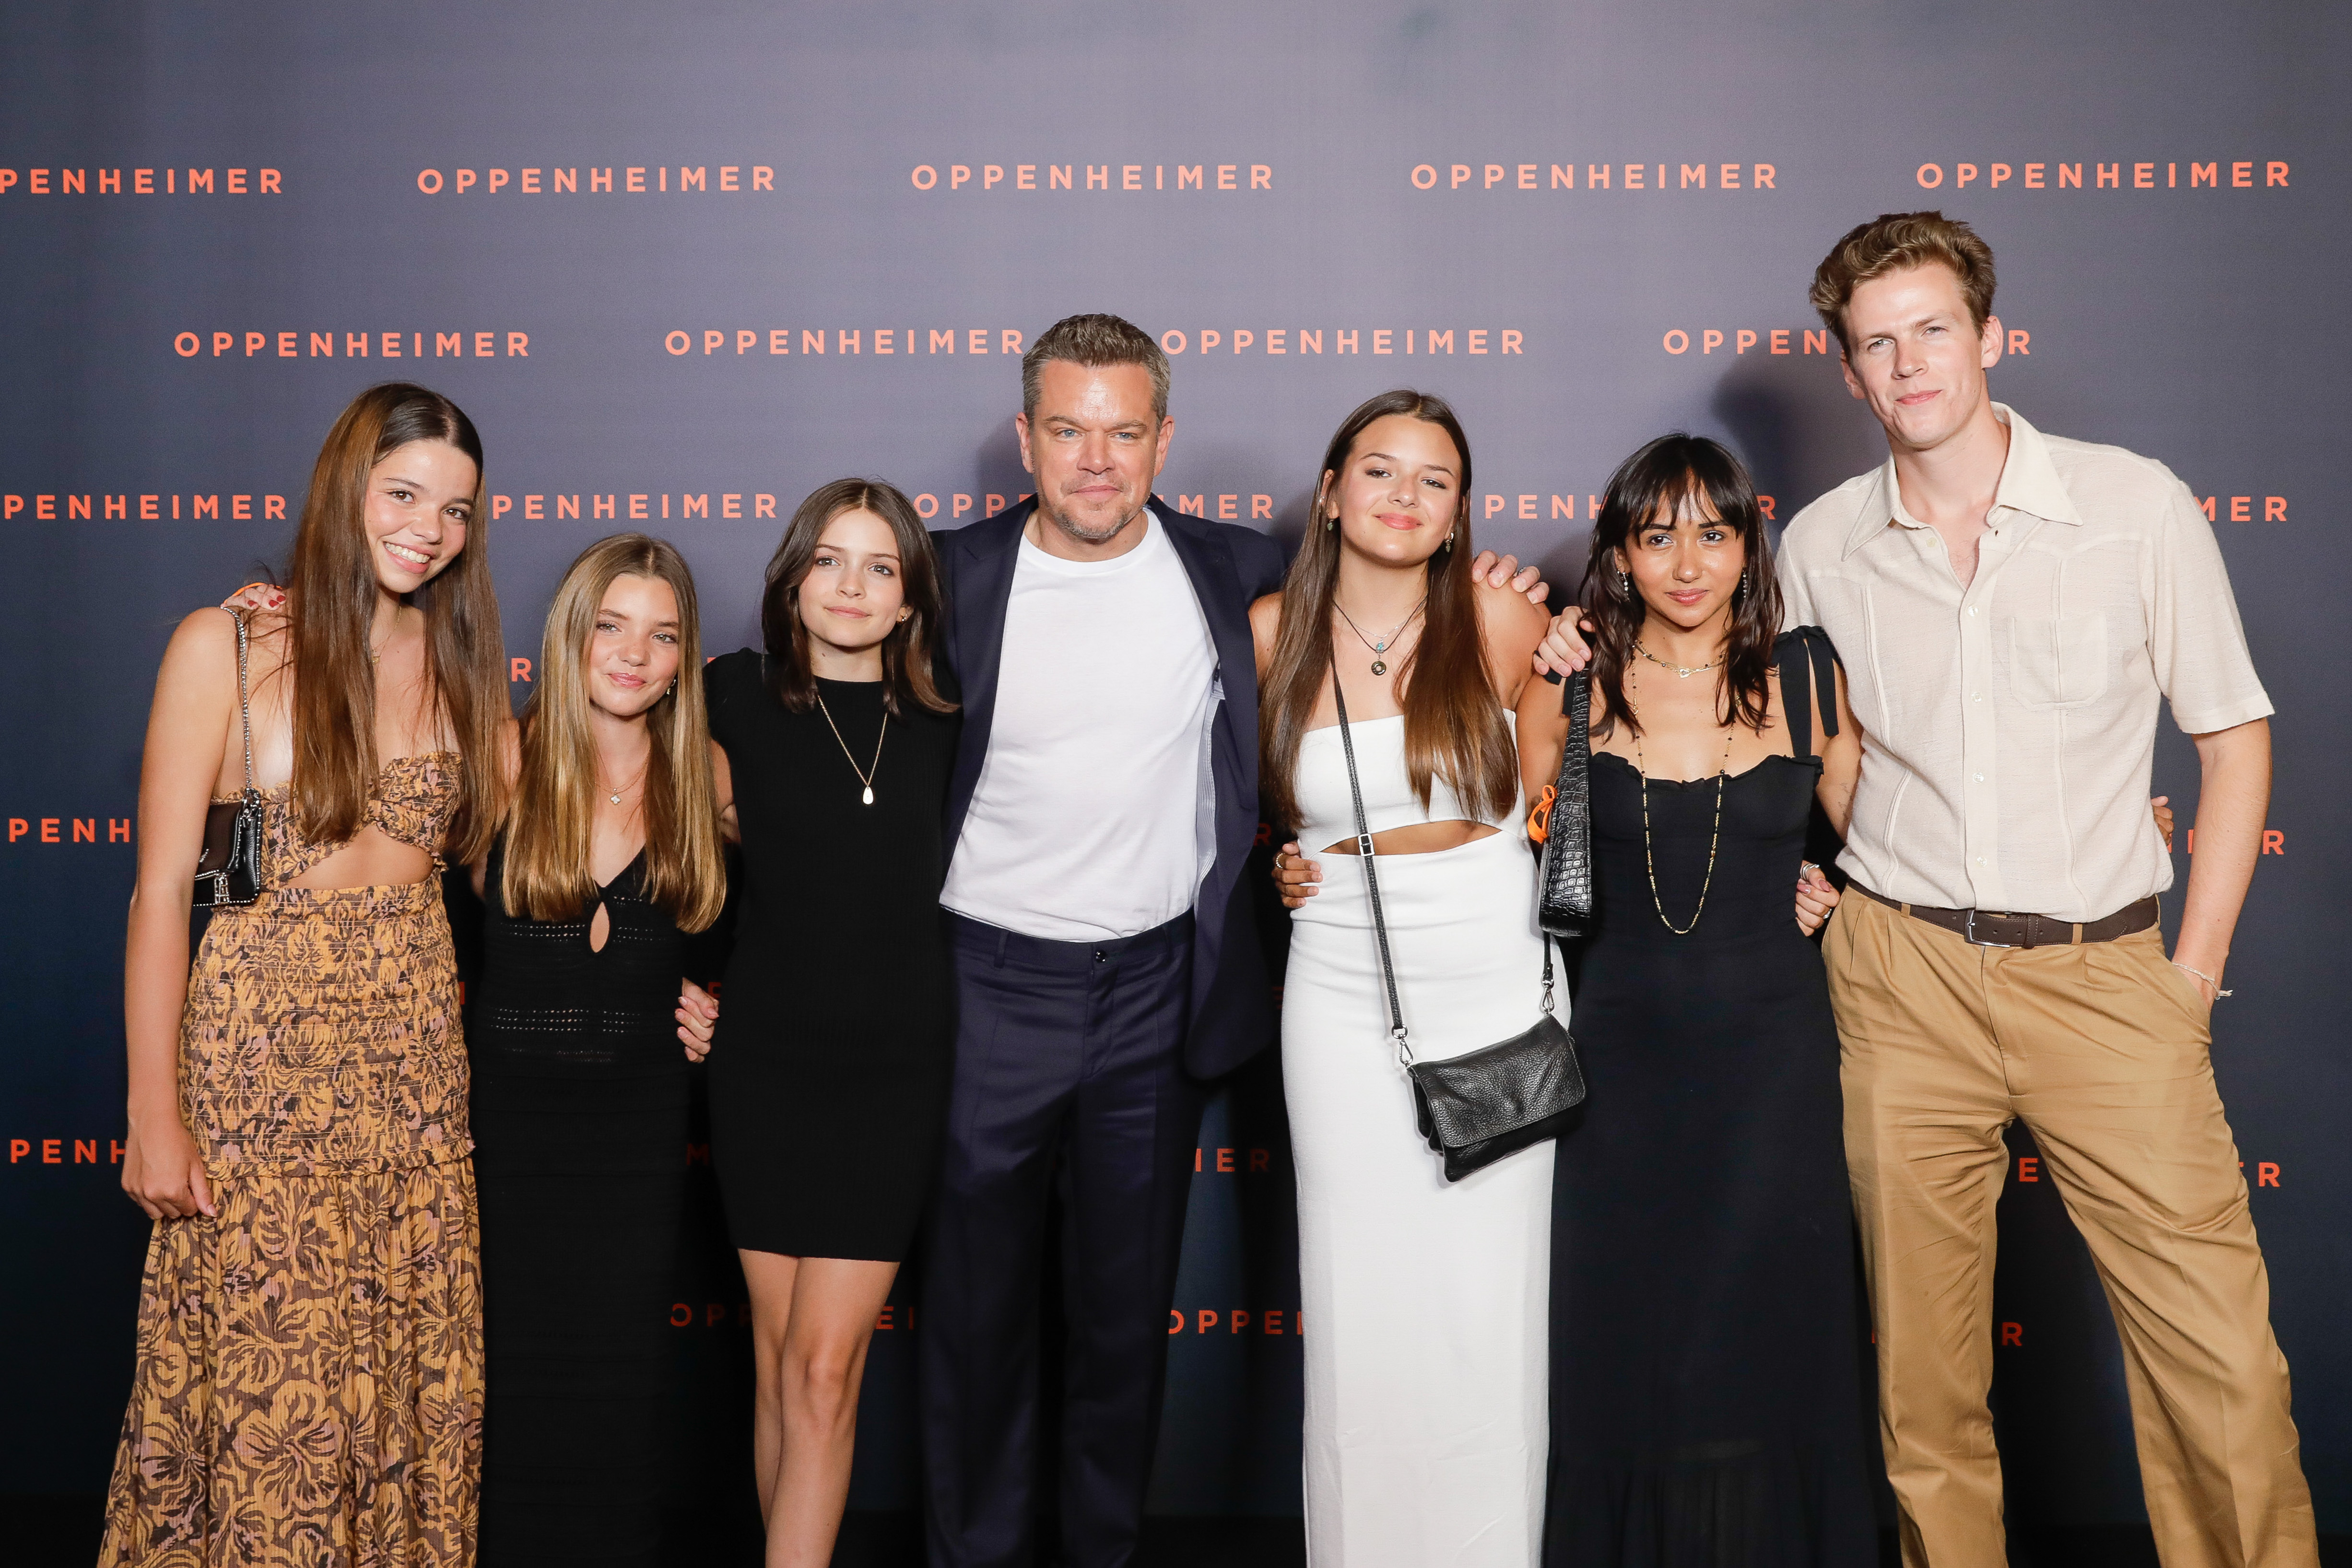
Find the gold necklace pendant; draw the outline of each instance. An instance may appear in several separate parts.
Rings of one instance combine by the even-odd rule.
[[[874,802],[873,778],[878,771],[878,761],[884,741],[887,737],[888,714],[886,707],[879,731],[874,758],[866,768],[859,768],[827,707],[820,691],[817,695],[817,703],[846,759],[863,786],[862,803],[869,808]]]
[[[1720,653],[1713,660],[1697,666],[1684,667],[1653,654],[1636,639],[1634,648],[1641,657],[1654,664],[1674,670],[1679,678],[1687,678],[1694,674],[1720,667],[1724,664],[1726,655]]]

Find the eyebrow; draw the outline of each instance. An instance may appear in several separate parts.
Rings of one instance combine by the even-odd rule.
[[[841,554],[854,554],[857,552],[850,547],[826,540],[821,538],[814,548],[821,550],[829,549]],[[881,550],[869,553],[873,559],[898,561],[901,559],[895,550]]]
[[[1864,334],[1865,340],[1889,336],[1897,329],[1915,329],[1935,322],[1950,320],[1954,313],[1947,308],[1938,308],[1906,322],[1902,322]]]
[[[1369,460],[1377,458],[1394,464],[1401,464],[1403,460],[1390,454],[1376,452],[1370,452],[1361,455],[1362,459]],[[1423,466],[1452,476],[1455,472],[1448,465],[1441,464],[1430,464]]]

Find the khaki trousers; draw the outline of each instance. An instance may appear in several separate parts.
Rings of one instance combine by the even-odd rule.
[[[2003,1128],[2021,1118],[2093,1258],[2121,1337],[2147,1511],[2164,1568],[2316,1568],[2315,1520],[2290,1408],[2288,1369],[2270,1327],[2268,1283],[2239,1159],[2210,1068],[2207,1005],[2191,980],[2168,964],[2158,929],[2105,943],[2022,949],[1982,947],[1850,891],[1825,936],[1830,988],[1841,1036],[1846,1152],[1869,1281],[1879,1365],[1882,1444],[1899,1509],[1906,1568],[2000,1568],[2006,1562],[2000,1478],[1990,1413],[1996,1204],[2007,1174]]]

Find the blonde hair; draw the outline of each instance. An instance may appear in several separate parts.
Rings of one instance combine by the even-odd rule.
[[[1851,353],[1845,314],[1853,292],[1860,285],[1895,271],[1925,265],[1943,265],[1955,274],[1970,314],[1972,326],[1980,331],[1991,314],[1996,283],[1994,258],[1990,248],[1966,222],[1946,218],[1938,210],[1884,214],[1846,233],[1819,265],[1810,292],[1810,302],[1838,339],[1843,350]]]
[[[574,919],[598,891],[591,867],[597,768],[583,659],[604,594],[616,578],[632,575],[666,582],[677,601],[679,667],[674,686],[646,714],[651,743],[641,798],[646,841],[644,897],[669,912],[681,930],[707,929],[719,915],[726,891],[709,749],[696,595],[690,572],[673,545],[640,533],[600,539],[575,559],[555,593],[543,632],[540,672],[523,716],[520,778],[509,823],[500,896],[508,911],[541,920]]]

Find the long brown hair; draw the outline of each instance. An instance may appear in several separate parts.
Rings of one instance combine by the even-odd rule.
[[[1351,413],[1330,439],[1315,488],[1316,501],[1301,549],[1289,568],[1282,591],[1283,614],[1261,700],[1261,800],[1270,819],[1293,827],[1300,821],[1294,789],[1299,748],[1332,667],[1331,620],[1342,546],[1329,521],[1330,495],[1364,430],[1381,418],[1401,414],[1439,425],[1454,442],[1461,462],[1453,537],[1426,564],[1428,587],[1421,635],[1397,672],[1410,783],[1426,809],[1434,779],[1442,777],[1465,806],[1494,818],[1509,812],[1517,794],[1517,767],[1512,738],[1487,668],[1471,571],[1471,453],[1465,435],[1451,406],[1436,396],[1401,388],[1376,395]]]
[[[915,708],[947,714],[957,706],[940,692],[933,672],[933,647],[941,618],[942,595],[935,549],[908,497],[886,481],[852,477],[834,481],[815,488],[797,507],[768,567],[761,612],[770,688],[787,709],[805,713],[814,705],[816,694],[809,636],[797,604],[798,589],[808,575],[825,526],[844,513],[863,510],[881,517],[891,528],[898,553],[904,602],[913,612],[893,628],[881,645],[887,713],[901,718]]]
[[[1719,687],[1719,722],[1762,729],[1769,711],[1769,676],[1783,610],[1752,479],[1738,457],[1716,441],[1677,432],[1653,440],[1625,460],[1610,478],[1594,524],[1583,585],[1583,601],[1595,628],[1591,674],[1606,699],[1608,716],[1602,733],[1621,718],[1636,736],[1641,727],[1622,692],[1625,672],[1648,613],[1644,601],[1620,572],[1612,552],[1627,549],[1638,529],[1702,500],[1742,541],[1747,583],[1736,591]]]
[[[293,759],[291,793],[299,831],[312,842],[340,844],[358,833],[380,768],[375,750],[375,676],[368,643],[379,585],[363,523],[373,465],[395,450],[415,442],[445,442],[463,452],[476,465],[477,484],[465,546],[444,570],[405,597],[425,618],[426,711],[437,714],[460,750],[459,795],[443,852],[452,861],[469,861],[486,851],[501,817],[505,788],[499,735],[509,712],[506,662],[488,558],[488,514],[481,442],[471,422],[451,400],[416,385],[394,382],[370,388],[350,404],[331,429],[314,466],[289,565]]]

